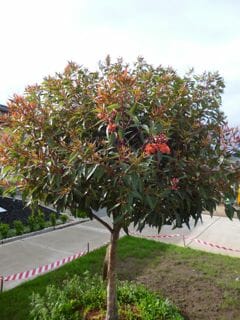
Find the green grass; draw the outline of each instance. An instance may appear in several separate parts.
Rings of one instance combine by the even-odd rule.
[[[173,281],[173,286],[178,285],[180,280],[176,277],[181,276],[181,272],[187,268],[196,273],[200,281],[209,281],[211,285],[223,291],[223,298],[220,302],[222,310],[229,308],[239,310],[240,286],[240,281],[236,281],[237,276],[240,276],[240,259],[223,256],[190,249],[143,239],[139,239],[132,237],[123,237],[119,242],[118,253],[120,266],[118,272],[120,279],[125,279],[134,280],[144,283],[142,280],[144,276],[151,289],[159,291],[156,285],[158,275],[164,274],[167,282]],[[30,308],[30,299],[32,292],[37,292],[43,294],[47,285],[51,284],[60,285],[65,279],[69,279],[75,274],[81,275],[87,270],[93,274],[100,274],[105,253],[105,246],[93,252],[54,271],[27,282],[13,289],[0,294],[0,320],[27,320]],[[194,287],[191,283],[191,277],[183,281]],[[166,296],[175,303],[170,291]],[[215,303],[208,300],[208,304]],[[192,281],[196,281],[195,277]],[[151,288],[151,280],[153,283]]]

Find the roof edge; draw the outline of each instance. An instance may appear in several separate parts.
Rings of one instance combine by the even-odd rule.
[[[7,106],[0,104],[0,111],[3,112],[8,112],[8,110]]]

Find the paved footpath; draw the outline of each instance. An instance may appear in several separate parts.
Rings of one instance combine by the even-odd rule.
[[[39,266],[45,265],[75,254],[75,253],[85,251],[89,245],[90,251],[104,244],[109,241],[110,235],[107,229],[96,221],[88,221],[83,223],[68,227],[64,229],[58,230],[0,245],[0,275],[5,276],[24,271],[30,270]],[[171,235],[178,234],[178,237],[162,238],[154,238],[163,242],[172,243],[183,246],[184,244],[190,247],[202,250],[234,256],[240,257],[240,222],[237,218],[231,221],[227,218],[217,216],[212,218],[207,215],[203,215],[203,223],[199,222],[194,229],[193,222],[190,230],[186,227],[179,229],[172,230],[170,226],[163,226],[160,234],[165,235]],[[141,235],[151,237],[158,234],[155,228],[146,227]],[[193,239],[198,239],[233,249],[236,251],[223,250],[209,244],[198,243]],[[17,281],[8,281],[3,284],[5,290],[16,286],[24,280]],[[134,232],[133,227],[130,232]]]

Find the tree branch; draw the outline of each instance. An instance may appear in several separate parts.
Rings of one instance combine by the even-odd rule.
[[[112,233],[113,232],[113,228],[106,222],[99,217],[95,214],[92,212],[91,213],[92,217],[95,219],[104,226]]]

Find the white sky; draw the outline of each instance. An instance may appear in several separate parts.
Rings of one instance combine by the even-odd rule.
[[[106,0],[0,0],[0,103],[4,104],[15,92],[22,93],[25,86],[41,81],[43,77],[63,70],[68,60],[72,60],[96,70],[98,61],[103,60],[108,53],[114,58],[121,56],[128,62],[133,62],[139,55],[144,56],[149,63],[166,65],[170,65],[180,72],[186,71],[193,66],[197,72],[218,70],[225,80],[226,86],[223,103],[223,109],[227,115],[232,125],[240,125],[240,21],[239,17],[240,7],[239,0]]]

